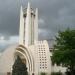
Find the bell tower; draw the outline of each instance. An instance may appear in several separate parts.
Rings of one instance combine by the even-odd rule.
[[[28,3],[28,7],[24,9],[23,9],[21,5],[20,16],[20,23],[19,36],[19,44],[22,44],[26,46],[32,45],[36,42],[34,41],[38,41],[38,11],[37,7],[35,11],[31,8],[30,3]]]

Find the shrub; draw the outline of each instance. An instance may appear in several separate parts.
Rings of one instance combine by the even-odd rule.
[[[48,75],[44,72],[41,72],[40,75]]]
[[[62,73],[60,72],[52,72],[51,75],[62,75]]]

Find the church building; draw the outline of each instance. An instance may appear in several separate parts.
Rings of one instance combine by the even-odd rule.
[[[28,3],[28,7],[24,9],[21,7],[20,16],[20,23],[19,38],[19,45],[16,49],[16,54],[19,54],[22,59],[23,60],[25,61],[28,69],[28,72],[32,75],[32,74],[37,75],[35,74],[39,75],[37,74],[43,72],[49,73],[51,72],[50,65],[51,67],[50,57],[49,48],[48,44],[46,40],[42,41],[38,41],[38,11],[37,7],[36,10],[33,10],[30,5],[30,3]]]
[[[40,41],[38,41],[38,11],[37,7],[34,11],[33,7],[32,9],[29,2],[27,8],[25,8],[25,9],[21,7],[20,12],[20,20],[19,35],[19,40],[18,44],[13,45],[7,48],[0,57],[1,61],[0,59],[0,68],[1,66],[0,71],[0,73],[4,75],[8,74],[6,73],[11,73],[12,71],[12,65],[13,65],[17,55],[19,55],[23,62],[26,64],[28,73],[30,75],[40,75],[42,72],[47,74],[50,75],[53,70],[52,63],[51,65],[51,60],[50,56],[52,55],[49,50],[49,46],[47,41],[46,40]]]

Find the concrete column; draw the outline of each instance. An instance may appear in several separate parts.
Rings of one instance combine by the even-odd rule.
[[[34,40],[37,41],[38,41],[38,9],[36,7],[35,16],[35,20],[34,24],[35,28],[34,26],[34,33],[35,31],[34,36]]]
[[[25,29],[26,27],[25,32],[25,46],[28,46],[29,44],[29,33],[30,29],[29,31],[30,27],[29,29],[31,22],[31,12],[30,3],[28,3],[27,12],[26,21],[26,25]]]
[[[24,33],[24,23],[23,10],[21,5],[20,16],[20,22],[19,35],[19,44],[23,44],[23,43],[24,37],[23,39],[24,35],[23,37]]]

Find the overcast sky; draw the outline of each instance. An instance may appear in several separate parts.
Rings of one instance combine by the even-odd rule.
[[[75,29],[75,0],[30,0],[31,6],[31,7],[35,9],[37,7],[39,11],[39,39],[51,39],[56,35],[59,30],[64,30],[69,27],[69,28],[74,29]],[[21,5],[26,8],[27,6],[28,0],[0,0],[0,48],[3,48],[8,45],[14,43],[18,41],[19,29],[20,12],[20,7]]]

